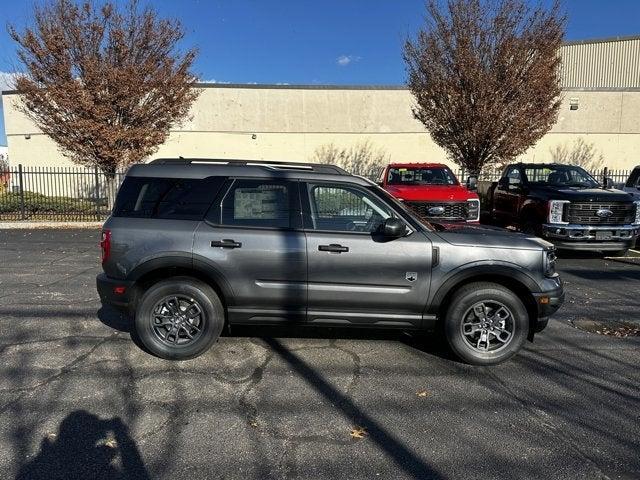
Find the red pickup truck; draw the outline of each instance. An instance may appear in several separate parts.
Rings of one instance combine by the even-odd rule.
[[[417,215],[431,222],[465,222],[478,223],[480,214],[480,204],[478,195],[472,191],[475,187],[475,179],[470,179],[466,187],[461,184],[448,166],[436,163],[392,163],[386,167],[381,176],[379,184],[388,192],[414,211]]]

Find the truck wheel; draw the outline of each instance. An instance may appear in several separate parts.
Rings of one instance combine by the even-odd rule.
[[[218,296],[210,286],[198,280],[188,277],[175,277],[154,284],[144,293],[136,309],[135,324],[136,332],[144,345],[151,353],[165,359],[174,360],[183,360],[196,357],[206,351],[218,339],[224,325],[224,309]]]
[[[475,365],[493,365],[503,362],[515,354],[522,346],[527,337],[529,329],[529,321],[526,308],[513,292],[498,284],[479,282],[466,285],[454,294],[445,317],[444,328],[446,337],[450,347],[459,358],[467,363]]]
[[[528,220],[523,223],[521,228],[521,232],[532,236],[536,236],[541,237],[542,231],[539,223],[532,220]]]

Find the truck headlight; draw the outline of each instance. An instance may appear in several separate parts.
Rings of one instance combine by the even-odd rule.
[[[569,222],[563,220],[564,218],[565,205],[569,204],[570,202],[566,200],[550,200],[548,203],[548,211],[549,209],[548,219],[549,223],[554,224],[568,224]]]
[[[480,201],[477,199],[467,199],[467,221],[478,221],[480,217]]]
[[[634,224],[639,224],[640,226],[640,200],[636,200],[638,201],[634,201],[634,203],[636,207],[635,213],[635,217]]]
[[[555,273],[555,268],[557,255],[554,247],[543,252],[543,269],[544,275],[548,277],[552,277]]]

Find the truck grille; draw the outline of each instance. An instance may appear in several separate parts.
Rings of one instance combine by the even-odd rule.
[[[404,204],[410,208],[419,216],[423,218],[445,220],[466,220],[468,217],[467,202],[456,203],[434,202],[421,202],[405,201]],[[445,210],[440,214],[435,214],[428,211],[435,207],[441,207]]]
[[[567,215],[567,222],[574,224],[597,225],[616,225],[631,224],[635,218],[635,204],[628,202],[603,203],[585,202],[573,202],[569,204]],[[608,211],[612,212],[610,216],[602,216],[597,214],[598,211]]]

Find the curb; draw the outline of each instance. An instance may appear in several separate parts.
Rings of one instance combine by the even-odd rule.
[[[18,221],[14,222],[0,222],[0,230],[31,229],[97,229],[101,228],[104,222],[29,222]]]

